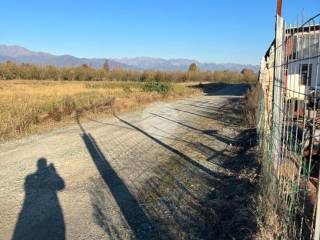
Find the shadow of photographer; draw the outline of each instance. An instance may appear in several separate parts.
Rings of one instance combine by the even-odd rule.
[[[26,176],[24,185],[25,195],[23,206],[19,214],[18,220],[16,224],[12,239],[15,240],[21,239],[28,240],[46,239],[47,240],[61,240],[65,239],[65,224],[63,215],[63,211],[60,205],[57,193],[65,188],[64,180],[58,174],[53,164],[48,164],[46,158],[40,158],[37,162],[37,171],[27,176]]]

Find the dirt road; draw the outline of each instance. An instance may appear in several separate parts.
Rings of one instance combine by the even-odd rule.
[[[85,124],[80,121],[74,126],[0,145],[0,239],[170,239],[236,239],[240,236],[252,236],[256,224],[248,211],[247,217],[239,220],[238,211],[243,211],[253,191],[253,185],[241,175],[242,168],[236,169],[232,163],[237,160],[244,164],[253,157],[248,153],[234,153],[229,146],[239,141],[235,138],[243,131],[241,115],[234,108],[240,96],[246,89],[246,85],[233,85],[214,92],[208,87],[204,96],[177,101],[173,103],[160,103],[147,108],[141,112],[126,114],[103,120],[93,120]]]

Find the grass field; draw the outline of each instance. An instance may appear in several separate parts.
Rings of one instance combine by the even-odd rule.
[[[114,111],[118,112],[123,112],[135,110],[147,104],[162,100],[169,100],[187,96],[199,93],[199,90],[188,87],[187,84],[164,84],[150,83],[128,82],[83,82],[16,80],[9,81],[0,81],[0,141],[22,137],[33,133],[37,133],[70,123],[75,121],[75,115],[95,117],[111,114]]]

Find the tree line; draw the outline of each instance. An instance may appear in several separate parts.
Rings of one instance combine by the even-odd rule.
[[[207,82],[205,81],[214,82],[228,82],[232,83],[245,82],[254,82],[257,80],[257,76],[251,69],[245,69],[240,72],[228,71],[209,71],[203,72],[198,69],[196,65],[192,64],[187,72],[178,71],[174,72],[154,71],[149,70],[141,71],[125,70],[121,68],[117,68],[110,70],[109,66],[107,62],[104,64],[102,69],[96,69],[84,64],[84,65],[77,67],[58,67],[50,65],[44,66],[32,64],[18,64],[8,61],[8,62],[0,64],[0,80],[7,80],[19,79],[28,80],[54,80],[77,81],[102,81],[106,80],[117,81],[136,81],[143,82],[147,81],[164,82],[184,82],[188,81]]]

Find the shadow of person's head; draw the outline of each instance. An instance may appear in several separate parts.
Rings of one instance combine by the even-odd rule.
[[[47,159],[42,157],[37,160],[37,171],[27,177],[26,182],[26,187],[29,186],[33,185],[37,186],[41,183],[42,188],[47,190],[50,191],[54,190],[55,191],[59,191],[63,189],[64,189],[64,182],[62,178],[59,175],[53,163],[48,163]]]
[[[40,158],[37,162],[37,166],[39,171],[43,170],[47,168],[47,159],[45,158]]]

